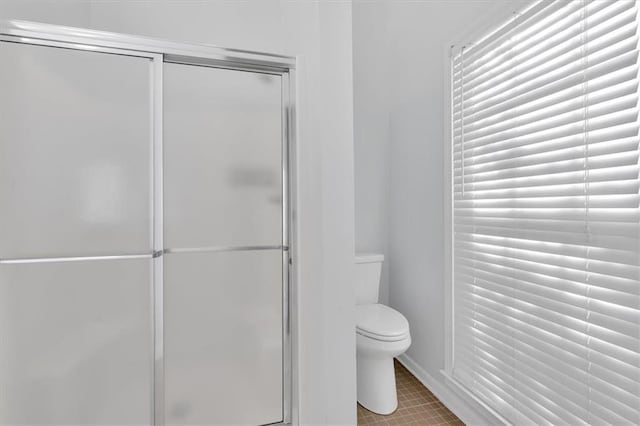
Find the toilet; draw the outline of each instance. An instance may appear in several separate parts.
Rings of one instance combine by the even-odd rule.
[[[393,309],[378,302],[381,271],[384,256],[379,254],[361,254],[356,256],[356,340],[357,362],[357,401],[365,408],[375,413],[385,415],[393,413],[398,406],[397,397],[393,359],[405,352],[411,344],[408,321],[402,314]]]

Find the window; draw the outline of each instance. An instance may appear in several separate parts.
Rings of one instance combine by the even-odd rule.
[[[461,386],[510,423],[522,424],[640,424],[640,230],[638,12],[636,1],[538,1],[477,43],[455,48],[452,57],[452,243],[452,344],[451,377]]]

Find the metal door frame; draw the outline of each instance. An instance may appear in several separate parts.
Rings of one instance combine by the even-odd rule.
[[[150,408],[153,425],[164,426],[164,389],[163,256],[166,252],[163,240],[163,68],[164,62],[214,67],[278,75],[282,76],[282,197],[283,201],[282,222],[283,321],[283,421],[275,424],[292,424],[293,384],[297,379],[293,353],[295,336],[292,331],[297,309],[296,300],[292,297],[295,280],[293,259],[297,253],[293,243],[296,239],[295,212],[295,122],[296,118],[295,71],[296,61],[293,57],[197,44],[182,43],[116,33],[15,20],[0,21],[0,42],[7,42],[146,58],[151,60],[150,81],[151,108],[150,123],[152,139],[152,204],[151,208],[152,240],[152,253],[132,256],[153,258],[153,269],[150,296],[152,311],[153,340],[150,344],[154,356],[151,389],[153,404]],[[84,257],[67,258],[19,259],[0,259],[0,263],[54,262],[61,261],[90,260]],[[217,251],[237,250],[237,247],[216,248]],[[265,247],[243,247],[242,249],[262,249]],[[114,259],[113,255],[99,258]]]

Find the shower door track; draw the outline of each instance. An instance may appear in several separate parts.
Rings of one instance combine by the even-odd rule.
[[[153,397],[151,412],[152,425],[164,426],[164,329],[163,256],[168,253],[191,252],[272,250],[282,250],[283,301],[283,421],[275,424],[292,424],[293,400],[293,385],[297,380],[293,363],[294,336],[291,330],[296,311],[295,298],[290,297],[295,286],[294,278],[295,228],[293,209],[295,205],[295,183],[293,177],[295,173],[295,58],[287,56],[198,44],[183,43],[132,35],[16,20],[0,21],[0,42],[6,42],[147,58],[151,60],[151,100],[152,112],[149,125],[151,129],[153,160],[152,224],[153,252],[127,255],[109,255],[0,259],[0,264],[65,262],[85,260],[99,260],[137,258],[152,258],[154,263],[150,295],[153,301],[151,322],[154,328],[152,345],[154,357],[151,390]],[[271,246],[245,246],[182,248],[168,249],[164,247],[163,238],[163,63],[177,63],[277,75],[282,77],[282,202],[282,244]]]

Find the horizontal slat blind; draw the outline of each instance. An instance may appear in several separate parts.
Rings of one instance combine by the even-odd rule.
[[[458,49],[452,56],[453,313],[453,377],[511,423],[522,424],[640,424],[640,179],[638,6],[635,1],[583,0],[575,1],[539,1],[478,43]]]

